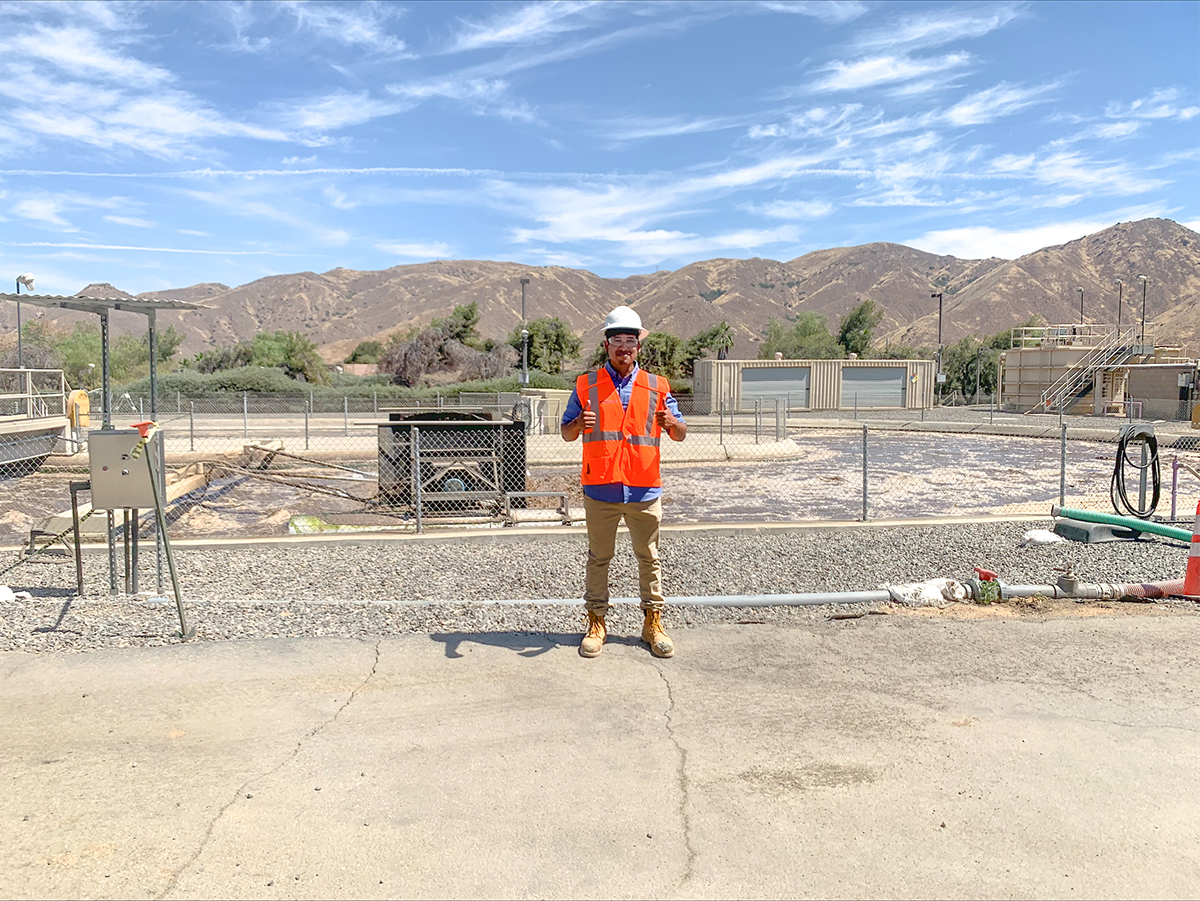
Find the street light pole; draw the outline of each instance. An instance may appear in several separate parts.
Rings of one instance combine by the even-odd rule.
[[[1146,290],[1149,278],[1143,275],[1138,275],[1138,279],[1142,282],[1143,292],[1143,301],[1141,315],[1139,344],[1144,347],[1144,335],[1146,311]]]
[[[23,354],[21,310],[21,305],[18,299],[16,305],[17,331],[18,369],[24,369]],[[34,277],[30,274],[23,274],[16,277],[16,293],[19,298],[21,286],[23,286],[31,293],[34,288]]]
[[[1084,320],[1084,289],[1078,285],[1076,289],[1079,295],[1080,307],[1080,324],[1082,327]]]
[[[1122,304],[1123,280],[1118,277],[1115,281],[1118,287],[1118,317],[1117,322],[1118,338],[1120,334],[1121,324]]]
[[[522,368],[521,383],[523,387],[528,385],[528,335],[526,315],[526,287],[530,282],[529,277],[520,277],[521,292],[522,348]]]
[[[931,299],[935,298],[939,300],[938,324],[937,376],[938,392],[939,399],[941,394],[941,386],[943,383],[942,362],[943,354],[942,346],[943,340],[943,292],[931,293]]]
[[[979,404],[980,380],[980,370],[983,345],[981,344],[977,351],[976,370],[976,382],[975,403]]]

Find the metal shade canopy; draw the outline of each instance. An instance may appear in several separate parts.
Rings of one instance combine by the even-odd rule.
[[[112,404],[109,365],[110,349],[108,318],[111,311],[131,312],[146,315],[148,319],[151,409],[151,418],[157,419],[157,337],[155,315],[160,310],[192,310],[205,308],[205,305],[179,300],[146,300],[134,298],[104,298],[85,296],[66,296],[0,293],[0,301],[13,301],[48,308],[56,308],[94,314],[100,316],[102,369],[102,428],[111,428],[111,412]]]

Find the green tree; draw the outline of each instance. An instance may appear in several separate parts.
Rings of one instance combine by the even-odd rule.
[[[557,317],[545,317],[528,322],[527,329],[529,333],[528,364],[530,368],[550,373],[561,372],[564,361],[577,357],[582,346],[582,340],[575,336],[567,323]],[[518,326],[507,336],[507,343],[517,351],[519,363],[522,340],[521,330]]]
[[[693,374],[695,361],[704,357],[709,353],[715,350],[717,354],[717,359],[725,359],[728,351],[734,343],[734,338],[731,330],[727,322],[722,322],[698,333],[688,340],[684,349],[682,367],[684,375],[690,378]]]
[[[272,333],[266,332],[257,333],[250,342],[242,342],[233,346],[223,346],[198,354],[189,364],[202,373],[211,373],[249,366],[281,369],[290,379],[316,384],[324,384],[328,379],[327,369],[314,344],[300,333],[279,330]]]
[[[859,303],[840,320],[837,342],[846,353],[854,353],[864,357],[870,347],[874,330],[882,319],[883,315],[882,311],[878,310],[872,300],[868,299]]]
[[[348,364],[377,364],[384,348],[381,341],[367,340],[359,343],[344,362]]]
[[[826,326],[826,318],[816,313],[806,312],[801,314],[790,324],[775,318],[769,319],[765,340],[759,350],[758,359],[770,359],[778,352],[788,359],[836,359],[842,357],[842,348]]]
[[[685,342],[677,336],[664,332],[652,332],[643,340],[638,356],[638,364],[647,371],[664,376],[670,379],[677,379],[682,377],[685,354]]]
[[[469,346],[474,346],[478,340],[476,329],[480,316],[477,303],[473,301],[469,304],[456,306],[449,316],[433,320],[430,327],[440,333],[443,341],[456,340]]]
[[[55,368],[62,368],[69,383],[76,385],[98,383],[102,361],[101,337],[98,325],[88,322],[78,322],[69,333],[55,332],[47,327],[34,332],[35,340],[47,342],[57,363]],[[110,339],[110,375],[114,382],[125,383],[147,375],[149,371],[149,340],[147,334],[137,335],[118,335]],[[173,325],[158,332],[157,360],[160,366],[169,362],[176,353],[184,337]]]
[[[969,335],[956,343],[945,348],[943,352],[942,369],[946,376],[945,393],[958,391],[964,398],[975,398],[977,378],[981,397],[989,395],[996,390],[997,365],[1001,351],[990,344],[994,338],[982,341]]]

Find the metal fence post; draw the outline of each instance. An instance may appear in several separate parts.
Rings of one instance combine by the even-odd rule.
[[[780,398],[776,396],[775,401],[775,423],[776,441],[782,441],[786,436],[786,411],[781,411]]]
[[[1174,521],[1176,517],[1177,507],[1176,503],[1178,486],[1178,476],[1180,465],[1177,453],[1172,460],[1172,477],[1171,500],[1171,520]]]
[[[761,398],[755,398],[755,412],[754,416],[755,426],[755,444],[759,444],[760,440],[761,412],[762,408]]]
[[[416,529],[418,533],[422,532],[422,494],[419,437],[419,428],[414,427],[411,433],[412,437],[411,446],[413,482],[414,486],[414,501],[416,521]]]
[[[344,436],[349,436],[348,411],[348,396],[344,396]]]
[[[248,437],[248,392],[243,390],[243,423],[244,437]]]
[[[1067,430],[1065,423],[1060,428],[1060,479],[1059,506],[1065,506],[1066,472]]]
[[[306,404],[304,411],[304,429],[305,449],[309,450],[310,428],[310,413]]]
[[[858,392],[854,392],[853,399],[853,419],[857,422],[858,402]]]
[[[181,392],[177,389],[177,414],[182,412],[181,403]]]
[[[862,428],[862,521],[866,522],[868,518],[868,428],[865,423]]]
[[[195,444],[194,440],[195,436],[194,419],[194,402],[189,402],[189,432],[190,450],[194,452],[195,448]]]
[[[1148,446],[1144,439],[1141,443],[1141,450],[1139,486],[1139,510],[1146,510],[1147,479],[1148,469]]]
[[[373,414],[377,416],[378,414],[378,395],[377,391],[373,393]]]
[[[144,420],[145,416],[144,411],[144,398],[139,397],[139,414],[140,418]]]
[[[994,391],[991,395],[989,409],[989,424],[994,424],[995,398],[995,394]]]

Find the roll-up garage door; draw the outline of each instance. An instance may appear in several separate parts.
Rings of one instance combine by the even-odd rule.
[[[854,407],[856,394],[858,407],[903,407],[905,403],[906,369],[902,367],[856,367],[844,366],[842,370],[842,394],[841,399],[842,409]]]
[[[789,367],[747,367],[742,369],[741,396],[743,408],[753,407],[757,399],[763,399],[765,405],[774,405],[774,398],[779,398],[780,405],[790,405],[790,408],[809,408],[810,368],[794,366]]]

